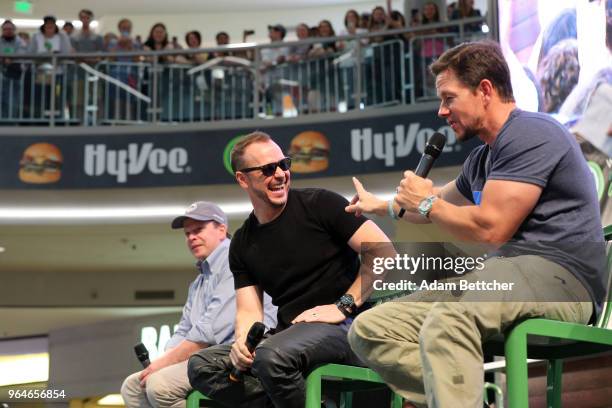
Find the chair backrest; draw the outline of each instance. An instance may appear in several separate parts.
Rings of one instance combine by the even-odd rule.
[[[612,225],[607,225],[603,230],[606,243],[606,253],[607,277],[606,293],[604,301],[602,313],[596,327],[612,329],[612,325],[610,319],[612,312]]]

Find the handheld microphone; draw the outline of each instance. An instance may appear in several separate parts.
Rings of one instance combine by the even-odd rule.
[[[265,329],[265,325],[260,322],[255,322],[250,329],[247,335],[246,344],[247,349],[252,353],[255,349],[262,339],[264,334]],[[235,382],[242,382],[244,372],[235,367],[233,367],[229,375],[230,381]]]
[[[149,354],[148,350],[147,349],[143,343],[138,343],[138,344],[134,346],[134,350],[138,359],[141,363],[144,368],[146,368],[150,365]]]
[[[434,163],[441,153],[446,142],[446,136],[439,132],[435,132],[429,139],[425,147],[424,152],[419,162],[415,171],[415,174],[420,177],[426,178]],[[405,212],[405,209],[401,208],[398,214],[398,218],[402,218]]]

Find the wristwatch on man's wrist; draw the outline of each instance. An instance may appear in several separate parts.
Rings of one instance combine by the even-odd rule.
[[[356,310],[355,301],[352,295],[347,293],[341,296],[340,298],[335,304],[338,308],[347,318],[353,316]]]
[[[418,212],[423,216],[427,218],[429,218],[429,214],[431,211],[433,203],[439,198],[435,195],[431,195],[421,200],[417,208]]]

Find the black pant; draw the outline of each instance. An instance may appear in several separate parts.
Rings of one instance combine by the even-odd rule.
[[[256,348],[254,361],[250,371],[244,377],[244,383],[234,383],[229,381],[228,376],[231,366],[229,355],[231,346],[226,345],[211,346],[191,356],[188,366],[188,375],[192,387],[219,402],[234,408],[247,401],[252,401],[266,395],[276,408],[303,408],[305,404],[305,378],[310,371],[323,364],[332,363],[362,365],[351,350],[346,338],[349,322],[338,325],[321,323],[300,323],[267,338]]]

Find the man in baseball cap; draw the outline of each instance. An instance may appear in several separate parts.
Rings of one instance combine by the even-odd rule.
[[[187,360],[193,353],[212,345],[232,343],[234,338],[235,296],[233,276],[229,267],[228,253],[230,241],[228,231],[228,218],[221,208],[214,203],[203,201],[199,201],[190,205],[181,216],[176,217],[170,224],[173,229],[183,229],[188,248],[197,261],[198,276],[190,286],[188,296],[178,328],[168,342],[164,353],[143,370],[127,377],[122,386],[121,393],[127,407],[153,407],[162,406],[185,407],[185,398],[192,390],[187,375]],[[265,324],[269,327],[276,327],[276,311],[268,298]]]
[[[273,25],[268,25],[268,30],[270,31],[274,31],[278,32],[280,36],[280,40],[284,39],[284,38],[286,34],[286,30],[284,26],[280,24],[277,24]]]
[[[200,221],[214,221],[218,224],[225,225],[227,231],[228,221],[227,216],[219,206],[211,202],[203,201],[193,202],[185,211],[185,214],[177,217],[172,221],[171,225],[173,229],[177,229],[184,228],[184,222],[189,219]]]

